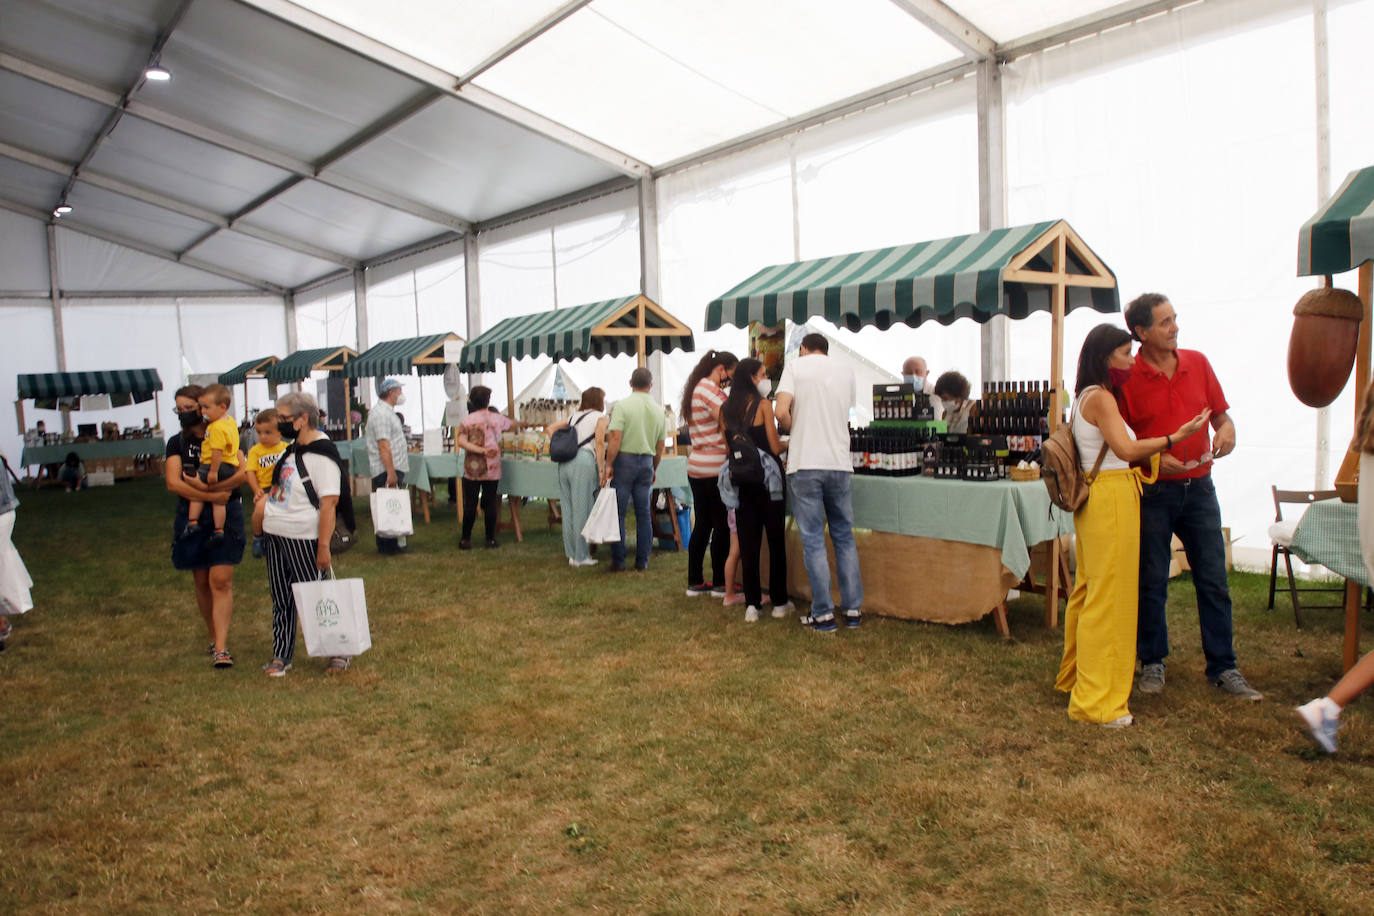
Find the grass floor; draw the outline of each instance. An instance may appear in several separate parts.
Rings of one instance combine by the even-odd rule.
[[[302,652],[288,678],[266,679],[259,668],[270,656],[270,610],[261,560],[240,566],[231,641],[238,667],[211,671],[190,580],[167,562],[172,500],[152,481],[81,493],[23,492],[15,538],[36,580],[36,610],[17,621],[0,669],[0,911],[32,913],[297,912],[366,913],[857,913],[1374,912],[1374,717],[1360,704],[1350,711],[1339,757],[1319,755],[1297,731],[1291,706],[1324,692],[1339,674],[1340,612],[1310,612],[1307,630],[1295,631],[1290,610],[1265,612],[1265,577],[1237,574],[1232,581],[1241,668],[1267,698],[1260,705],[1228,700],[1203,681],[1193,593],[1185,574],[1170,590],[1174,651],[1166,693],[1132,702],[1138,725],[1119,732],[1072,724],[1052,687],[1063,633],[1044,630],[1038,598],[1012,604],[1012,642],[998,639],[990,619],[955,628],[870,618],[862,629],[822,638],[787,620],[745,625],[738,610],[683,596],[685,556],[656,553],[647,575],[571,569],[534,510],[525,543],[459,554],[453,514],[441,512],[411,540],[412,554],[383,561],[366,541],[339,561],[340,574],[366,579],[374,648],[337,679]]]

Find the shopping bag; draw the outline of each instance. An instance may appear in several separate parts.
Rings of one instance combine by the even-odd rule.
[[[374,491],[370,496],[372,517],[375,534],[380,537],[391,538],[414,535],[409,495],[405,488],[383,488]]]
[[[10,536],[14,527],[16,513],[11,511],[0,515],[0,616],[20,615],[33,608],[31,589],[33,582],[17,550],[13,545]]]
[[[616,494],[613,487],[602,487],[581,532],[582,537],[589,543],[612,543],[621,541]]]
[[[358,656],[371,647],[363,579],[359,578],[335,579],[331,570],[329,579],[294,583],[292,588],[308,655],[312,657]]]

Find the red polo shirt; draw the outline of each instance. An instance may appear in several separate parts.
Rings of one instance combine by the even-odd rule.
[[[1153,367],[1137,353],[1130,378],[1121,390],[1119,401],[1126,422],[1140,439],[1172,435],[1177,429],[1209,406],[1214,416],[1225,412],[1229,406],[1210,364],[1204,355],[1197,351],[1177,349],[1178,364],[1172,378]],[[1197,460],[1211,451],[1210,422],[1207,426],[1183,442],[1177,442],[1169,453],[1183,463]],[[1166,479],[1184,479],[1203,477],[1211,471],[1211,461]]]

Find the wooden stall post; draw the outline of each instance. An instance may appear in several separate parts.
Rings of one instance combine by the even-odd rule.
[[[345,393],[344,420],[346,432],[346,441],[351,441],[353,437],[352,432],[351,409],[351,379],[345,375]],[[349,459],[351,466],[351,449]]]
[[[22,406],[23,398],[15,400],[15,407],[19,432],[22,437],[26,431],[24,412]]]
[[[507,359],[505,365],[506,375],[506,379],[508,390],[508,415],[512,421],[518,421],[517,408],[515,401],[516,393],[513,386],[513,369],[512,360]]]
[[[1063,340],[1066,305],[1067,239],[1062,231],[1054,243],[1053,263],[1051,353],[1051,394],[1048,428],[1052,432],[1059,426],[1064,396],[1062,389],[1063,371]],[[1061,546],[1059,537],[1054,537],[1050,543],[1046,584],[1045,626],[1053,630],[1057,625],[1060,588]]]

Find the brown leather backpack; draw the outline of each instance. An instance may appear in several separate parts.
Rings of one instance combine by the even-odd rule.
[[[1074,512],[1084,504],[1088,498],[1090,485],[1099,473],[1108,447],[1105,439],[1090,472],[1085,474],[1080,464],[1077,446],[1072,433],[1072,414],[1069,423],[1061,425],[1043,441],[1041,448],[1041,477],[1046,485],[1051,503],[1068,512]]]

